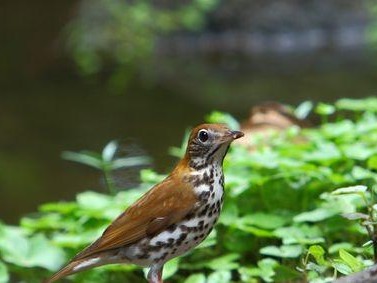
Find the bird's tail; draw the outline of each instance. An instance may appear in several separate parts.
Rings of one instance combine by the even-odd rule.
[[[56,281],[62,278],[75,273],[94,267],[99,266],[105,264],[100,257],[94,257],[92,258],[76,260],[72,261],[65,266],[45,281],[43,282],[46,283],[51,283]]]

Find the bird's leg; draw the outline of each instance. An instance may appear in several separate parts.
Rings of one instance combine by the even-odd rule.
[[[147,276],[148,280],[149,283],[163,283],[162,278],[163,265],[152,265],[149,271]]]

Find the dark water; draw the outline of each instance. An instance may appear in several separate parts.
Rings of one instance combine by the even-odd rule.
[[[8,1],[7,25],[2,25],[4,42],[0,46],[0,219],[8,223],[16,223],[21,215],[35,211],[39,204],[48,201],[71,200],[78,192],[90,189],[103,191],[99,173],[87,167],[62,160],[59,156],[63,150],[79,150],[86,149],[98,151],[111,139],[134,138],[154,158],[154,168],[160,172],[166,172],[174,165],[175,159],[168,155],[169,145],[180,145],[183,134],[186,128],[202,122],[206,114],[213,110],[227,111],[241,119],[246,117],[250,107],[254,104],[262,101],[271,100],[294,104],[307,100],[320,101],[332,101],[342,97],[362,97],[375,95],[377,88],[377,55],[363,50],[350,50],[342,54],[326,50],[319,54],[288,54],[277,57],[267,54],[253,58],[241,58],[236,54],[208,55],[174,58],[160,58],[159,64],[152,66],[149,72],[154,79],[152,83],[141,78],[120,95],[110,92],[105,83],[89,82],[75,75],[74,69],[66,61],[66,57],[57,57],[53,47],[62,43],[59,37],[62,27],[69,17],[70,8],[74,7],[73,1],[62,4],[48,4],[44,1],[37,1],[28,11],[14,2]]]

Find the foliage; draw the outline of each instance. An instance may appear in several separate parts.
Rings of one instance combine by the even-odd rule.
[[[321,114],[322,121],[330,121],[316,128],[300,130],[293,127],[282,133],[275,133],[265,144],[257,137],[250,140],[253,147],[252,151],[242,146],[233,145],[224,162],[227,194],[222,214],[215,230],[198,248],[183,257],[171,261],[167,264],[164,275],[171,282],[286,282],[291,281],[330,282],[337,277],[359,271],[373,264],[377,209],[375,202],[377,173],[377,117],[375,100],[340,100],[333,105],[321,104],[313,107],[314,111]],[[0,225],[0,282],[6,282],[9,274],[27,282],[38,282],[83,247],[93,241],[114,218],[149,188],[164,177],[150,170],[142,170],[141,175],[143,181],[140,187],[108,195],[89,191],[78,194],[75,201],[43,204],[39,214],[22,218],[19,228]],[[131,265],[114,265],[94,269],[71,277],[76,282],[136,282],[143,276],[142,269]],[[215,113],[208,118],[212,121],[235,122],[228,114]],[[306,116],[312,106],[306,102],[299,112]],[[171,151],[176,155],[182,154],[183,150],[175,148]]]
[[[117,141],[110,141],[104,148],[101,154],[95,152],[87,151],[78,152],[64,151],[62,154],[62,158],[75,162],[83,164],[103,172],[104,177],[107,188],[110,193],[114,194],[116,190],[116,187],[112,179],[111,174],[114,170],[124,169],[126,168],[138,166],[149,165],[151,161],[148,156],[142,156],[116,157],[116,152],[118,151],[119,145]]]
[[[114,86],[120,87],[124,86],[136,70],[140,70],[153,53],[158,36],[163,36],[178,30],[194,31],[200,29],[204,23],[206,13],[215,7],[219,0],[196,0],[180,2],[171,1],[155,2],[146,1],[100,0],[82,0],[79,6],[77,15],[67,28],[67,36],[68,48],[74,60],[83,74],[90,75],[106,70],[109,65],[115,66],[115,71],[111,79]]]

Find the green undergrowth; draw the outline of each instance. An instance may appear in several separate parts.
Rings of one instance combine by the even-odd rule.
[[[282,133],[275,133],[267,140],[257,136],[251,141],[253,150],[237,145],[233,145],[224,162],[226,189],[225,203],[220,220],[212,234],[195,250],[166,264],[164,276],[170,282],[198,283],[247,282],[331,282],[335,278],[362,270],[373,264],[376,221],[377,137],[377,98],[359,100],[342,99],[331,105],[321,103],[314,106],[307,102],[296,108],[296,114],[304,118],[308,113],[322,121],[319,126],[303,130],[293,127]],[[18,227],[0,224],[0,282],[7,282],[13,278],[19,282],[39,282],[61,266],[72,256],[95,239],[114,218],[148,189],[164,177],[150,170],[142,170],[141,174],[142,182],[139,187],[112,194],[103,194],[92,191],[79,193],[74,201],[68,202],[47,203],[40,206],[39,212],[22,218]],[[111,265],[84,272],[71,277],[66,281],[81,282],[139,282],[144,275],[143,269],[131,265]],[[227,114],[215,112],[208,117],[211,122],[222,121],[238,127],[237,121]],[[175,155],[181,155],[185,145],[180,148],[174,148],[170,151]]]

